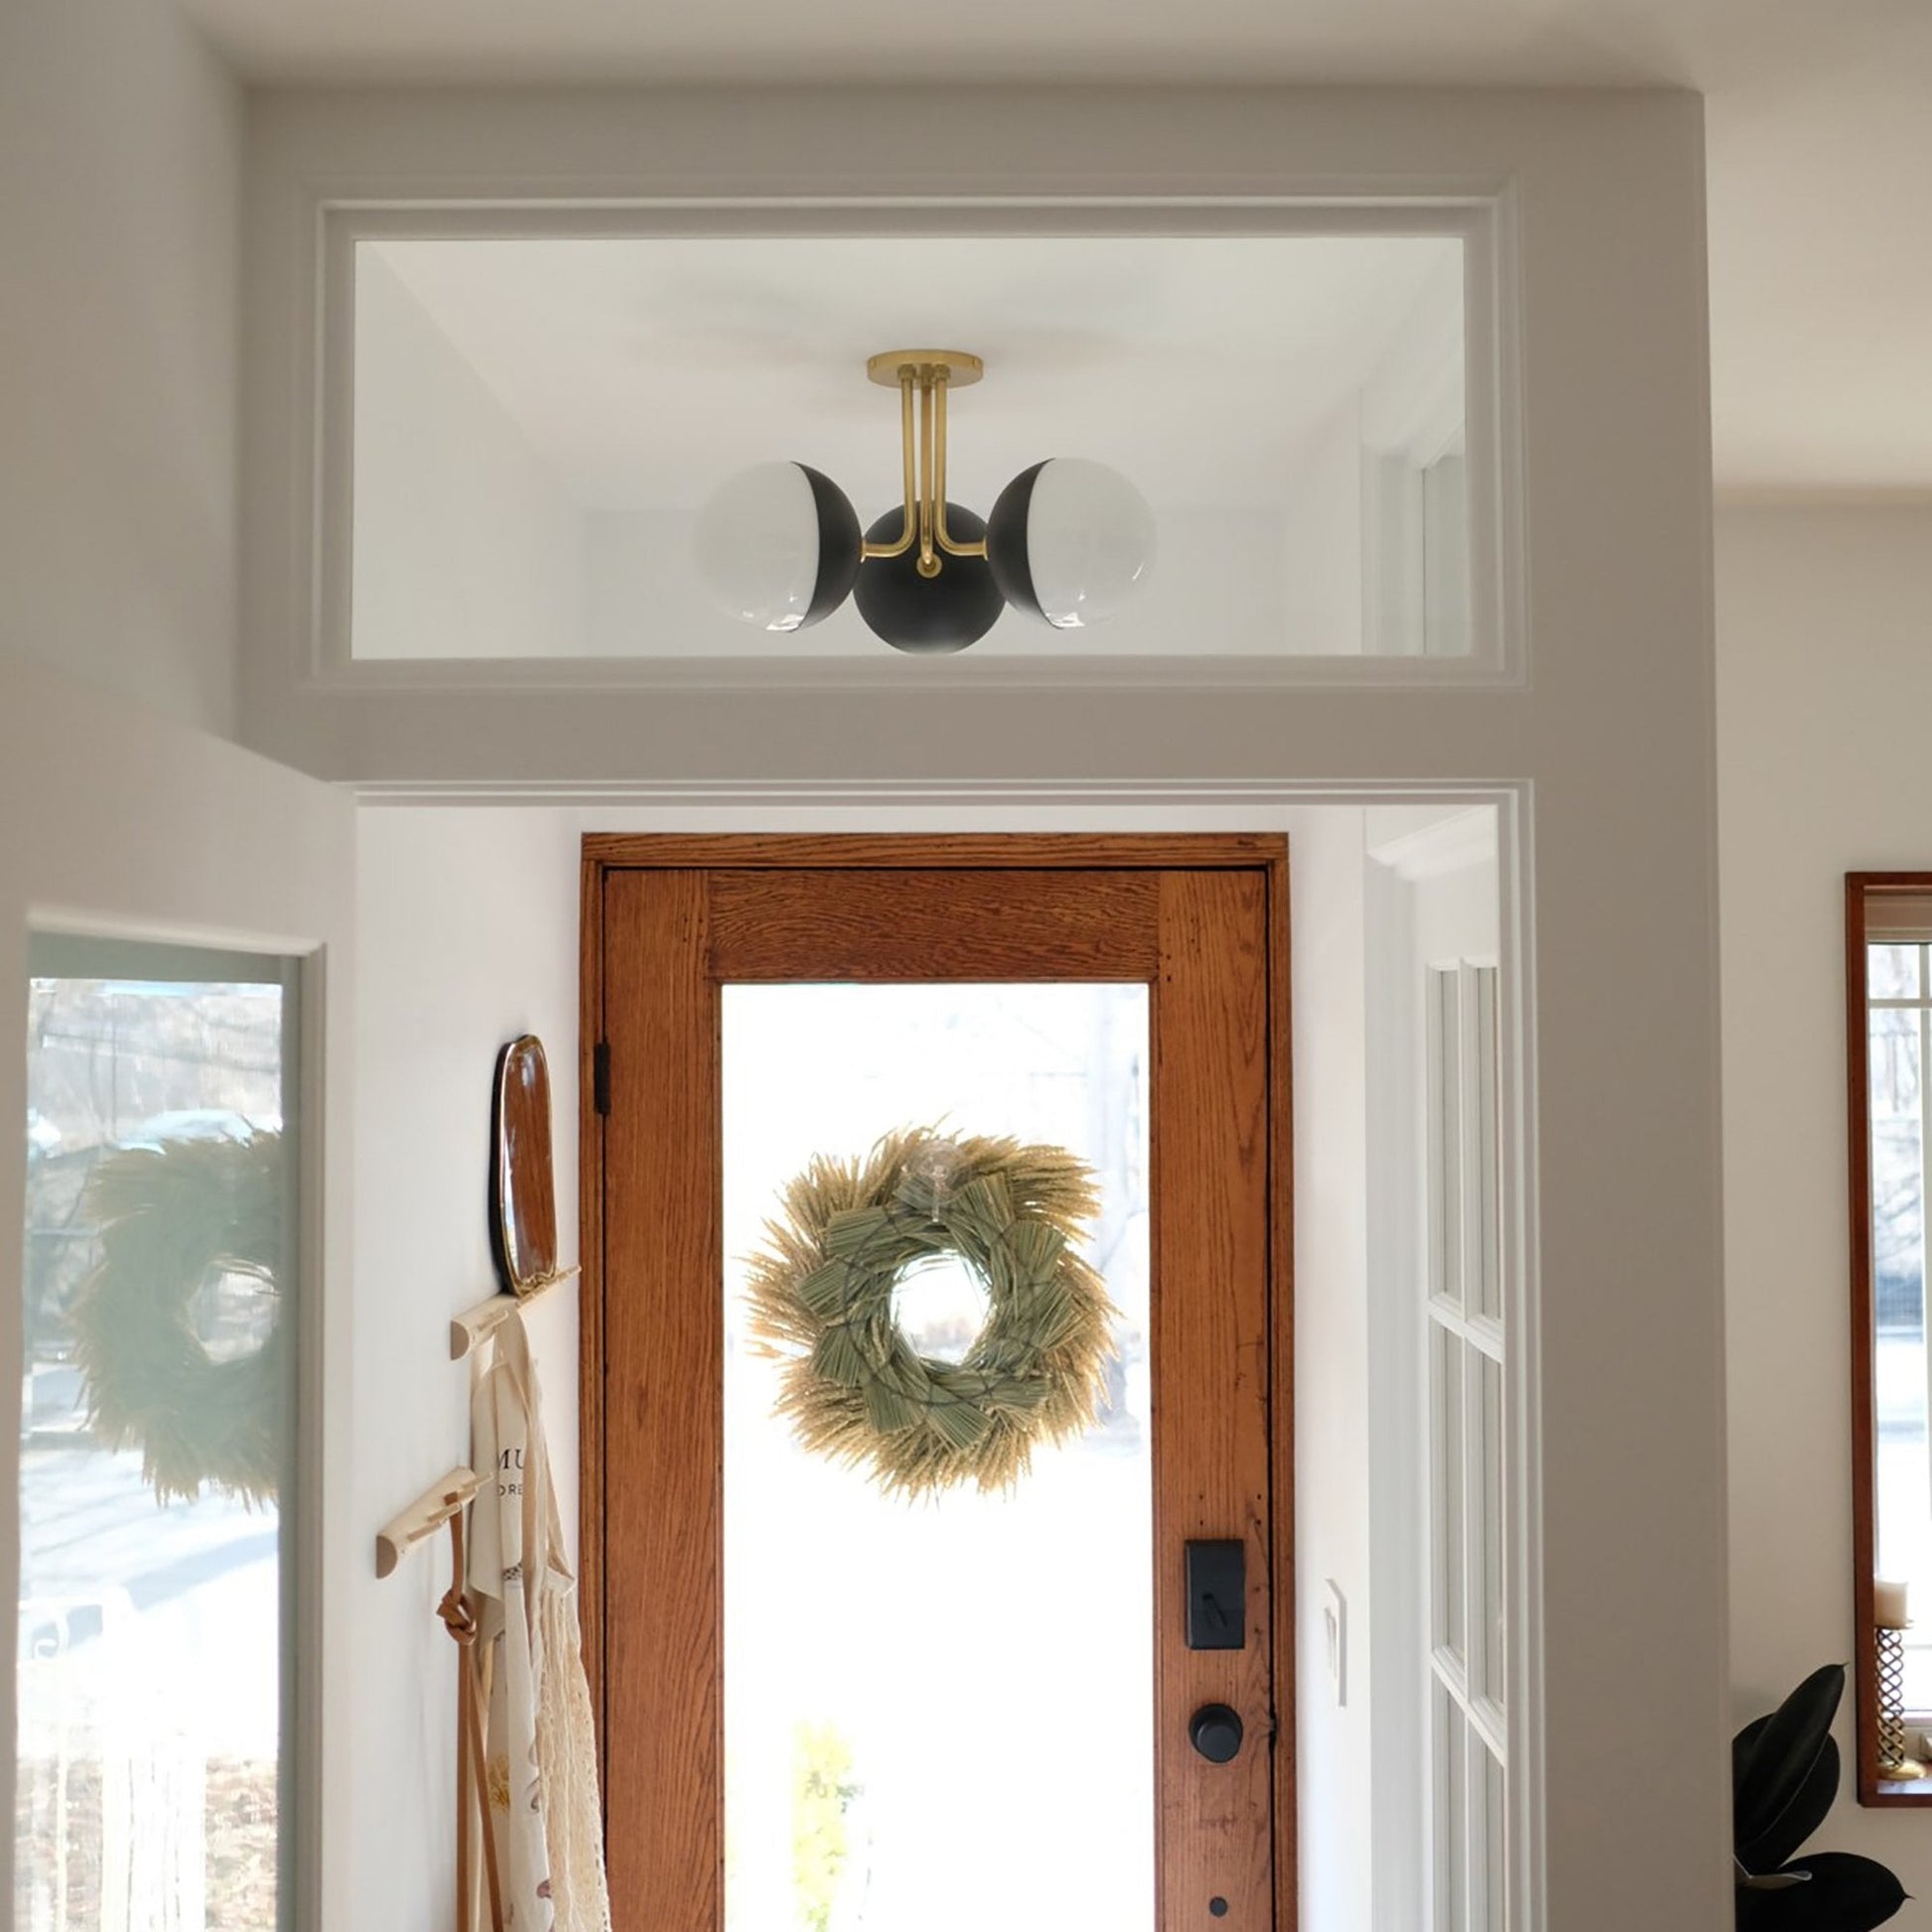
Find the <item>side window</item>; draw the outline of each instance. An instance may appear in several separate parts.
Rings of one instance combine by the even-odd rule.
[[[27,1932],[103,1932],[135,1923],[265,1929],[285,1923],[290,1577],[284,1535],[290,1507],[295,1341],[294,1162],[296,996],[292,961],[159,945],[35,938],[30,981],[22,1384],[15,1925]]]

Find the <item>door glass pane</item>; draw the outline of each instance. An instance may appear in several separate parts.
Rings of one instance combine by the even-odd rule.
[[[1435,1879],[1437,1932],[1468,1932],[1467,1757],[1468,1731],[1462,1711],[1440,1683],[1432,1689],[1435,1721]]]
[[[1429,1292],[1461,1304],[1462,1226],[1461,1021],[1459,974],[1432,968],[1426,974],[1428,1064],[1428,1204],[1430,1251]]]
[[[1480,1471],[1482,1504],[1481,1544],[1482,1687],[1484,1696],[1499,1706],[1505,1702],[1505,1650],[1503,1420],[1503,1382],[1501,1365],[1486,1355],[1477,1355],[1481,1400]]]
[[[1507,1883],[1505,1821],[1506,1817],[1506,1788],[1502,1766],[1480,1741],[1476,1746],[1482,1775],[1484,1865],[1484,1932],[1505,1932]]]
[[[1461,1664],[1465,1657],[1465,1584],[1463,1344],[1454,1333],[1432,1323],[1433,1355],[1431,1378],[1434,1414],[1432,1472],[1436,1488],[1433,1595],[1435,1610],[1434,1642]]]
[[[726,1919],[731,1932],[968,1932],[1090,1925],[1149,1932],[1153,1924],[1153,1608],[1148,1289],[1148,996],[1141,986],[1063,985],[731,986],[724,989]],[[749,1331],[745,1258],[760,1245],[786,1185],[817,1156],[860,1157],[885,1134],[909,1126],[1050,1144],[1074,1153],[1097,1173],[1100,1206],[1088,1251],[1118,1311],[1101,1415],[1086,1432],[1035,1451],[1031,1469],[1006,1493],[957,1486],[913,1501],[883,1493],[873,1474],[807,1450],[775,1409],[782,1370]],[[897,1301],[898,1321],[922,1355],[957,1360],[985,1317],[983,1289],[949,1261],[921,1272]]]
[[[1498,1321],[1502,1314],[1500,1161],[1498,1102],[1499,1068],[1497,974],[1495,968],[1479,967],[1470,970],[1474,1001],[1473,1139],[1469,1160],[1476,1230],[1476,1311]]]
[[[37,940],[29,1012],[15,1925],[25,1932],[274,1927],[281,1919],[284,1585],[280,1501],[290,1463],[293,1321],[290,1051],[297,1033],[283,962],[158,946]]]

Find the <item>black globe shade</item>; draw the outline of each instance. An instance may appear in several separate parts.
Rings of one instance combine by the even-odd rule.
[[[1029,520],[1035,483],[1047,464],[1040,461],[1019,474],[1003,488],[995,502],[988,523],[989,566],[1003,599],[1021,613],[1037,618],[1044,615],[1035,586],[1029,544]]]
[[[860,569],[856,594],[857,609],[870,629],[895,648],[911,653],[941,653],[962,650],[981,638],[1000,618],[1006,602],[986,559],[942,554],[942,568],[935,578],[920,577],[916,543],[896,558],[868,558]],[[949,502],[946,507],[947,532],[955,541],[975,543],[985,535],[986,525],[975,513]],[[897,507],[878,519],[866,533],[868,543],[896,542],[903,528],[903,510]]]
[[[826,476],[808,465],[798,464],[811,488],[818,528],[818,564],[811,600],[801,627],[814,624],[839,607],[851,592],[858,575],[861,558],[861,541],[857,513],[844,491]]]

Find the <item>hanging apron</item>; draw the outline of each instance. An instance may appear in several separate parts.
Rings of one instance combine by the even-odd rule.
[[[550,1473],[536,1379],[521,1315],[513,1313],[494,1330],[494,1347],[472,1392],[473,1456],[482,1486],[473,1508],[467,1574],[480,1628],[469,1666],[479,1672],[484,1734],[484,1819],[494,1857],[503,1932],[610,1932],[610,1916],[604,1876],[594,1738],[575,1608],[575,1588]]]

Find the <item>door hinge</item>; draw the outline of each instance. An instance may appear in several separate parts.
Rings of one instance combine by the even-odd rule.
[[[595,1111],[601,1116],[608,1116],[612,1111],[611,1092],[611,1050],[609,1040],[599,1040],[593,1048],[593,1095]]]

